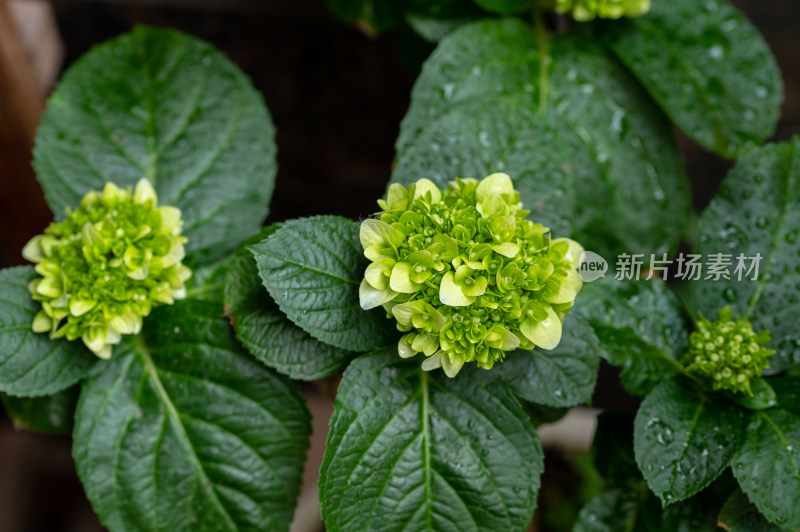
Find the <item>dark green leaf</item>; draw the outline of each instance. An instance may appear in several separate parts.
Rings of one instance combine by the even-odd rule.
[[[758,378],[750,381],[751,390],[753,394],[752,396],[742,393],[727,393],[728,398],[734,402],[750,410],[763,410],[777,405],[777,399],[775,391],[766,379]]]
[[[724,524],[729,532],[782,532],[784,529],[768,522],[758,511],[758,510],[747,498],[740,490],[736,490],[725,503],[719,516],[719,521]]]
[[[640,493],[620,490],[611,490],[592,499],[580,512],[572,532],[643,532],[647,530],[641,522],[640,513],[644,498]]]
[[[687,186],[682,161],[667,120],[634,80],[602,48],[574,36],[559,36],[550,43],[545,69],[533,29],[517,19],[480,21],[460,28],[441,41],[414,87],[411,106],[404,120],[397,144],[397,167],[391,180],[405,185],[425,176],[442,186],[456,177],[482,177],[499,170],[510,174],[534,220],[551,227],[556,235],[573,236],[588,248],[610,256],[622,249],[644,253],[669,250],[677,243],[689,207]]]
[[[509,14],[516,13],[523,10],[531,4],[529,0],[474,0],[475,3],[484,9],[491,12],[501,14]]]
[[[98,360],[84,345],[80,340],[70,342],[64,339],[51,340],[47,334],[33,332],[31,328],[35,314],[41,309],[41,305],[32,299],[27,285],[38,276],[33,267],[25,266],[0,270],[0,392],[21,396],[38,396],[49,395],[65,389],[87,376]]]
[[[571,407],[552,407],[520,400],[524,410],[531,420],[535,427],[545,424],[555,423],[567,415],[571,409]]]
[[[724,401],[697,391],[681,378],[671,377],[655,388],[644,400],[636,416],[634,424],[634,449],[637,463],[648,484],[665,506],[690,497],[710,484],[729,464],[735,450],[742,424],[742,413]]]
[[[507,355],[506,360],[491,371],[496,371],[506,379],[514,392],[524,400],[553,407],[564,407],[589,402],[595,387],[600,359],[598,341],[591,328],[582,318],[568,315],[565,319],[561,343],[554,350],[546,351],[538,348],[530,351],[518,350]]]
[[[393,348],[357,358],[345,371],[338,393],[320,479],[320,492],[327,529],[332,532],[363,530],[377,531],[498,532],[522,531],[526,529],[534,511],[543,463],[542,451],[535,431],[519,404],[501,380],[488,372],[472,367],[463,369],[455,379],[448,379],[441,371],[429,374],[419,369],[418,361],[403,361]]]
[[[235,255],[228,271],[225,292],[226,315],[230,317],[238,339],[252,355],[268,366],[295,379],[312,380],[323,378],[341,369],[355,354],[320,342],[292,323],[280,310],[262,284],[254,257],[247,248],[243,247]],[[259,242],[275,232],[277,226],[272,225],[262,231],[251,243]]]
[[[74,386],[51,395],[31,398],[2,395],[2,403],[8,413],[15,421],[32,430],[50,434],[71,434],[73,426],[75,409],[80,388],[79,386]]]
[[[160,203],[181,208],[190,258],[197,262],[211,262],[237,247],[248,236],[257,230],[267,213],[276,171],[274,128],[262,100],[249,81],[229,60],[207,43],[174,31],[139,26],[132,32],[92,49],[65,74],[49,101],[36,141],[34,163],[47,200],[58,219],[64,216],[66,207],[76,207],[86,191],[102,189],[106,181],[127,187],[148,176],[157,191]]]
[[[365,351],[382,347],[397,341],[398,333],[382,309],[364,311],[359,304],[359,287],[367,264],[358,237],[359,227],[356,222],[337,216],[317,216],[286,222],[269,238],[250,248],[256,260],[261,280],[280,309],[296,325],[318,340],[342,349],[357,351]]]
[[[579,295],[574,312],[585,319],[592,325],[599,340],[604,358],[611,364],[622,368],[621,383],[630,394],[644,396],[666,377],[677,372],[680,367],[678,359],[688,345],[688,333],[680,303],[664,282],[656,279],[646,282],[617,281],[609,276],[585,285]]]
[[[733,461],[733,472],[741,487],[748,498],[769,521],[787,529],[796,530],[800,525],[800,433],[800,418],[783,410],[769,410],[750,414],[744,435]]]
[[[739,162],[726,178],[717,195],[700,219],[697,252],[707,258],[713,254],[727,254],[731,261],[730,280],[706,279],[692,283],[695,307],[708,318],[716,319],[719,310],[726,305],[731,306],[735,315],[749,318],[756,332],[765,329],[770,330],[772,341],[768,347],[776,350],[766,374],[774,374],[800,363],[800,277],[800,193],[800,140],[795,139],[789,142],[771,145],[755,150]],[[753,280],[754,273],[745,274],[752,261],[746,258],[761,255],[757,280]],[[744,259],[745,271],[736,272],[740,254]]]
[[[310,429],[308,412],[296,385],[266,369],[241,351],[217,304],[191,300],[155,310],[145,323],[143,335],[125,340],[103,372],[85,381],[76,414],[73,455],[88,497],[103,524],[113,531],[288,531],[299,489]]]
[[[594,464],[598,471],[612,487],[627,488],[643,481],[634,457],[633,444],[633,421],[632,417],[617,413],[607,411],[599,415],[591,452]]]
[[[636,76],[665,111],[683,131],[704,147],[721,155],[734,157],[761,143],[773,134],[779,117],[783,91],[779,69],[767,44],[756,28],[727,1],[668,0],[654,2],[648,16],[604,24],[602,37],[614,52]]]
[[[768,379],[768,381],[776,394],[778,403],[782,409],[786,410],[796,415],[800,416],[800,377],[794,376],[787,376]]]

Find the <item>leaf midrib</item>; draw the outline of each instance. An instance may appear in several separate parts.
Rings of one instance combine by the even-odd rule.
[[[759,277],[755,290],[744,315],[744,320],[750,320],[750,317],[758,302],[762,293],[776,256],[779,243],[785,228],[789,202],[789,194],[791,191],[793,169],[797,153],[797,141],[791,141],[791,154],[787,165],[786,178],[784,181],[784,187],[780,195],[782,203],[778,219],[778,225],[773,235],[767,260],[765,261],[764,274]]]
[[[209,493],[220,513],[232,530],[238,530],[237,526],[228,512],[218,497],[211,481],[207,475],[196,453],[186,430],[182,422],[181,417],[164,387],[159,377],[158,372],[142,335],[138,334],[136,338],[136,344],[138,348],[138,352],[142,360],[144,370],[149,376],[164,404],[168,414],[172,419],[172,425],[176,430],[178,438],[183,444],[188,452],[187,456],[201,479],[203,488]]]

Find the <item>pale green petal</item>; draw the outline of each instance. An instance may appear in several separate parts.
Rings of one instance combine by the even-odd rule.
[[[389,285],[389,276],[395,263],[395,261],[391,259],[381,259],[381,260],[373,262],[366,268],[365,274],[365,278],[372,287],[379,290],[385,290]]]
[[[94,327],[83,332],[82,339],[84,343],[93,353],[102,358],[101,353],[104,353],[107,346],[107,332],[103,329],[99,327]]]
[[[178,208],[170,206],[163,206],[158,208],[158,211],[161,217],[161,232],[172,235],[177,235],[180,233],[182,224],[181,219],[181,212]]]
[[[492,245],[492,249],[496,252],[508,258],[512,258],[516,257],[520,250],[520,248],[518,244],[511,242],[505,242],[500,244]]]
[[[413,349],[406,340],[406,335],[399,340],[398,347],[398,353],[401,358],[410,358],[416,355],[418,352],[413,350]]]
[[[554,304],[561,304],[570,303],[574,301],[577,295],[582,288],[583,282],[578,273],[577,270],[569,269],[565,278],[561,279],[557,292],[550,295],[547,299],[548,302]]]
[[[49,317],[45,311],[39,311],[35,316],[32,325],[32,330],[37,333],[48,332],[52,330],[53,326],[53,320]]]
[[[405,238],[403,233],[381,220],[370,218],[362,222],[360,228],[360,240],[363,248],[366,250],[375,244],[388,244],[395,248],[402,244]]]
[[[504,173],[494,173],[480,181],[476,190],[476,197],[479,202],[484,202],[491,196],[496,196],[502,194],[512,195],[514,191],[513,183],[510,177]]]
[[[444,353],[441,359],[441,365],[446,375],[450,378],[454,378],[459,372],[464,365],[464,361],[458,354],[452,353]]]
[[[116,200],[125,199],[128,195],[125,190],[120,189],[115,183],[108,182],[104,187],[102,194],[103,198],[107,200]]]
[[[425,371],[431,371],[442,367],[442,363],[443,353],[439,352],[428,358],[423,361],[421,365],[421,369]]]
[[[512,351],[518,348],[521,343],[519,338],[514,334],[510,331],[506,329],[505,333],[502,339],[502,344],[501,349],[505,351]]]
[[[97,305],[97,301],[89,300],[81,300],[73,299],[69,304],[69,309],[70,313],[74,316],[80,316],[93,309]]]
[[[551,241],[551,246],[564,242],[566,242],[568,246],[568,250],[564,258],[576,269],[580,266],[580,260],[581,254],[586,250],[577,242],[568,238],[558,238]]]
[[[437,203],[441,201],[441,191],[433,182],[423,177],[414,184],[414,199],[422,198],[428,193],[430,193],[432,198],[432,203]]]
[[[520,329],[523,334],[538,347],[547,350],[553,350],[560,342],[562,331],[562,321],[552,309],[548,307],[547,311],[548,317],[542,321],[537,321],[531,318],[524,321],[521,325]]]
[[[396,292],[410,294],[416,292],[423,286],[410,280],[411,267],[409,263],[399,262],[393,267],[390,279],[390,288]]]
[[[42,279],[35,287],[37,294],[50,298],[56,298],[62,295],[61,285],[56,278],[48,277]]]
[[[409,328],[412,324],[412,318],[415,314],[419,314],[425,312],[425,303],[419,300],[404,303],[393,306],[392,313],[396,320],[402,325]]]
[[[399,294],[389,289],[379,290],[371,286],[366,279],[363,279],[359,288],[359,297],[361,308],[367,310],[380,306],[390,301],[396,297]]]
[[[157,195],[150,181],[146,178],[141,178],[136,185],[134,195],[134,202],[141,204],[146,202],[152,200],[153,204],[157,204]]]
[[[460,307],[467,306],[473,303],[476,298],[465,295],[460,286],[456,285],[453,272],[448,272],[443,276],[440,287],[439,297],[443,304],[453,307]]]
[[[43,250],[41,245],[42,239],[47,237],[44,235],[37,235],[30,240],[23,248],[22,255],[25,259],[33,263],[40,263],[44,258]]]

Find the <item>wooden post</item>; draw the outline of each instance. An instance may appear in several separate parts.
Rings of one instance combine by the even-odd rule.
[[[22,263],[21,249],[28,239],[42,231],[52,216],[43,198],[41,189],[36,181],[31,164],[33,141],[44,105],[44,95],[32,68],[30,60],[24,50],[6,0],[0,0],[0,265]]]

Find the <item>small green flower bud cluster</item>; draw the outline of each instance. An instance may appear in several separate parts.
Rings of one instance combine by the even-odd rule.
[[[480,181],[473,179],[457,179],[443,191],[428,179],[421,179],[407,188],[395,183],[389,188],[387,199],[378,202],[382,210],[377,219],[367,219],[360,226],[360,240],[370,262],[360,287],[361,306],[366,309],[382,306],[397,322],[397,328],[405,333],[398,345],[400,357],[410,357],[422,352],[427,357],[421,366],[426,370],[442,368],[449,377],[454,377],[465,363],[474,361],[482,368],[489,369],[504,358],[506,352],[516,349],[555,348],[560,342],[563,318],[582,286],[577,268],[583,248],[574,241],[564,238],[551,240],[547,227],[529,221],[509,176],[497,172]]]
[[[764,347],[770,340],[770,332],[765,330],[755,334],[750,323],[739,318],[734,321],[730,307],[726,307],[719,313],[719,321],[711,322],[702,316],[697,324],[697,330],[690,335],[690,348],[684,361],[689,372],[708,379],[712,382],[714,390],[725,390],[752,395],[750,384],[751,379],[760,377],[762,370],[769,366],[768,358],[775,352]]]
[[[609,19],[617,19],[623,17],[637,17],[646,14],[650,9],[650,0],[555,0],[555,11],[560,14],[565,14],[571,12],[574,19],[578,21],[588,21],[597,17]]]
[[[148,316],[153,305],[168,304],[185,296],[185,282],[192,273],[183,263],[185,238],[181,236],[181,211],[171,206],[158,207],[156,193],[148,180],[141,179],[133,192],[108,183],[101,194],[94,191],[87,193],[76,210],[68,209],[65,221],[51,224],[44,233],[33,238],[23,249],[23,257],[36,264],[35,270],[43,277],[32,280],[29,286],[33,299],[41,302],[42,310],[36,314],[32,326],[34,332],[49,332],[52,338],[82,339],[88,348],[101,358],[109,359],[113,345],[119,343],[123,334],[135,334],[140,331],[143,317]]]

